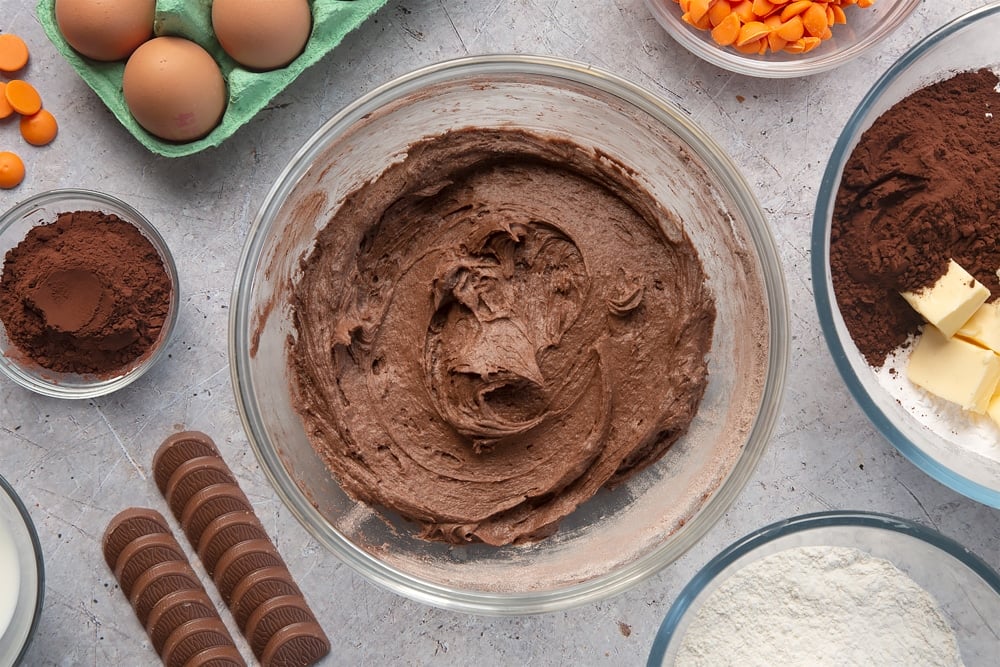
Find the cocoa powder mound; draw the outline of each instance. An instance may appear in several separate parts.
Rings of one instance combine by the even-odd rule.
[[[945,271],[952,258],[988,288],[995,299],[1000,293],[1000,243],[1000,98],[997,75],[986,69],[959,74],[915,92],[881,115],[862,137],[845,166],[833,213],[830,249],[831,272],[837,303],[855,344],[871,366],[882,367],[888,353],[903,344],[924,322],[898,293],[932,285]]]
[[[7,252],[0,281],[0,318],[17,352],[46,369],[67,373],[109,375],[127,368],[148,354],[156,344],[167,317],[174,287],[155,246],[132,224],[116,216],[95,211],[61,212],[53,223],[33,227],[21,243]]]

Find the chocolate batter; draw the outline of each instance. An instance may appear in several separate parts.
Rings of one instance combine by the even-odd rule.
[[[640,188],[621,165],[576,145],[519,131],[468,129],[425,140],[412,147],[405,159],[348,197],[319,234],[292,295],[296,336],[288,342],[293,393],[308,436],[344,489],[356,499],[393,510],[421,525],[423,538],[459,543],[480,541],[496,545],[540,539],[554,531],[558,522],[604,486],[618,483],[657,460],[688,428],[705,389],[715,310],[698,255],[677,221]]]

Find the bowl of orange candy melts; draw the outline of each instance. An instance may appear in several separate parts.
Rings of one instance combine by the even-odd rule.
[[[673,38],[692,53],[717,66],[740,74],[769,78],[789,78],[809,75],[833,69],[873,47],[894,31],[920,4],[920,0],[645,0],[648,8],[657,20]]]

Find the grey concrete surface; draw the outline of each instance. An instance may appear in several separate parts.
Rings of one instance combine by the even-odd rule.
[[[173,161],[152,155],[133,140],[47,41],[34,15],[34,0],[0,0],[0,30],[21,34],[33,50],[27,73],[61,123],[58,140],[43,149],[25,145],[10,121],[0,122],[0,150],[17,150],[25,159],[29,175],[17,190],[0,192],[0,209],[36,192],[57,187],[95,188],[124,199],[151,217],[175,252],[182,278],[182,312],[169,359],[129,389],[95,401],[71,402],[40,398],[0,379],[0,471],[20,491],[36,523],[47,562],[45,610],[26,665],[156,665],[156,656],[100,555],[100,537],[111,516],[129,505],[165,508],[150,477],[151,454],[166,435],[182,427],[206,431],[215,437],[335,645],[325,664],[502,665],[637,665],[644,661],[660,621],[684,584],[711,556],[736,538],[769,522],[803,512],[840,508],[884,511],[934,526],[1000,568],[1000,512],[965,498],[925,476],[879,436],[850,397],[834,368],[818,326],[809,272],[810,219],[823,167],[844,122],[876,77],[910,46],[944,22],[984,2],[924,2],[902,28],[874,51],[836,71],[803,79],[772,81],[736,76],[700,61],[673,42],[649,14],[642,0],[393,0],[219,148]],[[694,549],[657,575],[613,599],[556,614],[497,619],[443,611],[404,599],[367,582],[322,549],[290,515],[270,487],[248,447],[235,408],[226,349],[229,298],[240,249],[263,195],[293,153],[325,119],[364,92],[416,67],[456,56],[498,52],[543,53],[579,59],[626,77],[678,104],[732,155],[765,207],[784,262],[792,310],[791,361],[782,418],[755,474],[730,511]]]

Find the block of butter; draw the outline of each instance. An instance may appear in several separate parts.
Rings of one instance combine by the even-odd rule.
[[[1000,426],[1000,393],[998,393],[993,396],[988,405],[987,412],[988,416]]]
[[[901,292],[902,297],[926,320],[949,338],[954,335],[990,296],[989,290],[953,260],[949,260],[947,272],[931,286],[917,291]]]
[[[950,338],[931,325],[926,325],[911,354],[907,371],[910,381],[939,397],[957,404],[963,408],[984,415],[1000,381],[1000,357],[992,351],[956,337]]]
[[[960,337],[992,350],[1000,354],[1000,302],[983,303],[973,315],[955,334]]]

